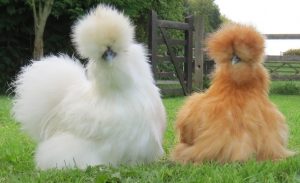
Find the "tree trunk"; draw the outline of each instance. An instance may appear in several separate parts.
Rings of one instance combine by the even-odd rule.
[[[34,47],[33,54],[33,59],[35,60],[39,60],[42,56],[43,58],[43,49],[44,45],[43,40],[43,32],[42,35],[39,31],[35,33]]]
[[[39,60],[42,56],[43,58],[44,49],[43,36],[46,23],[49,15],[50,15],[54,0],[44,0],[44,3],[42,3],[42,0],[31,0],[33,10],[34,22],[35,39],[34,42],[33,59],[35,60]],[[38,1],[38,6],[36,6],[36,1]]]

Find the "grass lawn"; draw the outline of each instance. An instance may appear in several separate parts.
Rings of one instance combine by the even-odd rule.
[[[165,134],[164,147],[166,155],[161,161],[147,165],[141,165],[134,167],[123,167],[115,168],[102,166],[90,168],[84,171],[78,170],[62,170],[40,171],[35,170],[33,159],[35,145],[28,136],[20,131],[20,126],[12,120],[9,113],[11,102],[9,98],[5,97],[0,97],[0,182],[42,182],[40,183],[49,182],[151,182],[155,183],[160,182],[229,182],[227,183],[239,182],[300,182],[300,154],[288,159],[275,162],[259,162],[251,161],[244,163],[222,164],[212,163],[205,163],[202,165],[181,165],[168,161],[168,155],[175,141],[173,128],[176,112],[184,101],[183,97],[163,99],[166,107],[168,115],[168,127]],[[286,115],[290,128],[290,136],[289,147],[296,151],[300,152],[300,96],[276,95],[271,95],[272,101],[277,104],[282,112]]]

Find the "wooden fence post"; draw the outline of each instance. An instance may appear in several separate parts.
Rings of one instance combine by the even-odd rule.
[[[158,24],[158,20],[156,12],[152,10],[150,13],[149,18],[150,16],[149,24],[151,24],[147,27],[149,27],[149,31],[148,42],[149,43],[148,48],[150,52],[152,68],[153,75],[155,80],[158,78],[157,65],[157,36]]]
[[[195,37],[194,42],[195,40],[195,47],[194,51],[195,61],[195,67],[194,80],[193,78],[194,84],[194,88],[197,90],[203,90],[204,64],[204,52],[203,48],[204,42],[204,20],[202,16],[197,15],[194,19]]]
[[[190,17],[186,17],[185,22],[188,23],[189,27],[189,29],[185,31],[185,40],[187,41],[185,45],[185,60],[184,69],[186,81],[187,94],[191,94],[192,92],[192,70],[193,52],[193,32],[194,20],[193,16],[188,16]]]

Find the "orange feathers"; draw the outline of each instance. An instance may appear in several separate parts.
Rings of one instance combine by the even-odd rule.
[[[264,55],[264,38],[253,27],[237,24],[229,24],[224,26],[208,38],[207,45],[208,54],[216,63],[216,67],[211,87],[204,93],[197,93],[189,97],[177,116],[176,128],[179,135],[179,141],[172,153],[172,159],[179,162],[184,163],[191,162],[196,163],[200,163],[204,161],[214,160],[220,162],[244,161],[254,157],[258,160],[275,159],[280,159],[294,154],[286,148],[288,139],[288,128],[283,115],[268,98],[268,92],[269,78],[268,73],[262,64]]]

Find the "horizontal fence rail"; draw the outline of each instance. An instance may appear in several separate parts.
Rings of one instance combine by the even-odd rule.
[[[281,55],[283,56],[279,55],[267,55],[266,58],[267,61],[281,61],[279,62],[284,61],[296,61],[300,62],[300,56],[292,55]]]
[[[266,38],[269,39],[300,39],[300,34],[265,34]]]
[[[157,60],[160,62],[170,62],[170,58],[171,59],[169,55],[157,55]],[[185,62],[185,57],[183,56],[176,56],[172,58],[178,62]]]
[[[157,20],[158,26],[158,27],[165,28],[175,29],[182,30],[188,30],[190,29],[190,25],[187,23],[179,22],[175,21],[163,20]]]
[[[183,46],[187,44],[187,41],[186,40],[182,40],[170,39],[169,42],[172,46],[179,45],[179,46]],[[157,43],[158,45],[165,44],[164,40],[161,38],[160,37],[157,41]]]

